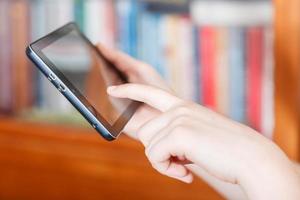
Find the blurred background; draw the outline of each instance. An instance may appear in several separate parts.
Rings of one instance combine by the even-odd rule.
[[[299,0],[172,0],[141,0],[0,0],[0,175],[0,199],[145,199],[222,199],[213,190],[200,180],[189,186],[159,175],[149,165],[143,155],[143,146],[125,136],[112,143],[105,142],[89,126],[81,116],[47,80],[26,57],[25,49],[28,44],[73,20],[94,44],[100,42],[109,47],[119,49],[136,58],[151,64],[165,79],[180,97],[197,102],[237,121],[247,124],[269,138],[276,141],[293,159],[298,159],[299,155],[299,75],[299,49],[300,4]],[[73,73],[83,73],[74,67]]]

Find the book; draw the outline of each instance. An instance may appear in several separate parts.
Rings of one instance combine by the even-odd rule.
[[[12,80],[13,94],[12,103],[13,111],[16,112],[30,106],[32,102],[32,93],[31,95],[32,90],[29,88],[32,88],[31,81],[31,68],[29,68],[28,61],[24,52],[24,50],[26,47],[29,36],[28,26],[29,28],[28,19],[28,1],[13,1],[10,6],[14,12],[10,12],[11,34],[12,39],[11,42],[12,53],[11,58],[11,69],[12,77],[11,75]]]
[[[106,5],[106,1],[88,0],[84,2],[84,11],[85,15],[84,20],[84,32],[89,39],[90,39],[93,44],[100,42],[104,44],[106,44],[106,37],[105,35],[107,28],[105,24],[106,17],[105,15]]]
[[[273,131],[274,105],[272,101],[274,89],[272,75],[274,65],[272,47],[273,40],[271,34],[267,35],[265,32],[273,24],[273,7],[271,2],[267,1],[194,1],[190,3],[191,15],[195,23],[199,26],[198,31],[206,27],[210,27],[216,31],[217,36],[221,26],[230,31],[229,50],[227,55],[223,59],[229,60],[229,70],[222,75],[216,70],[212,73],[206,65],[202,65],[207,62],[212,63],[215,58],[207,59],[210,51],[207,51],[206,54],[198,53],[198,65],[201,69],[200,73],[199,88],[201,98],[203,105],[211,104],[215,98],[215,105],[208,106],[240,122],[243,122],[258,130],[263,132],[270,139]],[[217,49],[212,51],[218,61],[223,58],[219,52],[224,52],[217,41]],[[206,83],[214,78],[211,74],[217,76],[214,81],[217,88],[214,92],[211,88],[209,89]],[[199,45],[201,50],[205,36],[200,33],[198,38],[200,39]],[[224,110],[220,109],[220,105],[226,105],[229,98],[229,108]],[[227,84],[229,87],[228,92],[224,92]],[[229,74],[229,81],[225,79]],[[209,41],[204,41],[205,44]]]
[[[56,25],[55,30],[57,27],[58,26],[62,26],[67,23],[75,20],[75,17],[74,12],[75,14],[74,7],[74,0],[62,0],[64,1],[60,1],[59,3],[54,1],[54,2],[52,3],[57,5],[55,15],[54,21],[55,19],[57,23],[53,22],[53,25]],[[53,13],[48,13],[50,17],[50,14],[53,15],[55,14]]]
[[[266,27],[264,33],[264,50],[263,48],[264,54],[263,62],[262,77],[262,98],[261,121],[261,128],[262,132],[266,137],[271,139],[273,135],[274,127],[274,115],[275,117],[274,108],[274,87],[275,89],[274,82],[274,67],[273,44],[274,38],[273,29],[270,27]]]
[[[168,15],[163,18],[165,25],[164,24],[163,37],[163,45],[165,61],[166,76],[166,80],[167,80],[171,88],[180,96],[182,96],[181,86],[179,78],[180,69],[179,54],[178,56],[179,52],[178,46],[179,47],[178,41],[179,25],[179,19],[180,17],[176,15]]]
[[[105,21],[104,26],[105,36],[104,40],[107,42],[103,43],[109,47],[114,48],[116,47],[117,32],[116,27],[116,10],[115,5],[113,1],[105,1],[105,10],[104,8],[105,14]]]
[[[75,20],[93,43],[102,42],[105,46],[115,47],[128,54],[153,66],[166,80],[179,97],[197,102],[240,122],[246,123],[263,133],[271,139],[274,125],[274,85],[273,74],[274,66],[272,49],[273,45],[272,30],[268,27],[272,25],[273,12],[272,3],[265,1],[196,1],[164,2],[124,0],[111,1],[107,0],[85,0],[46,1],[32,0],[30,1],[0,1],[1,8],[0,19],[1,26],[0,35],[1,45],[5,47],[0,50],[0,112],[11,110],[18,112],[25,109],[35,109],[34,113],[50,113],[52,117],[57,113],[65,116],[77,113],[67,101],[32,64],[28,65],[24,57],[25,44],[38,38],[71,21]],[[69,73],[73,70],[74,76],[79,77],[86,72],[75,64],[81,61],[79,56],[72,60],[74,64],[63,69]],[[11,83],[9,87],[4,87],[3,83]],[[62,61],[67,58],[56,55]],[[21,37],[17,32],[26,32]],[[191,13],[186,9],[190,5]],[[13,51],[18,48],[23,52]]]
[[[247,119],[249,125],[259,131],[261,131],[261,111],[262,81],[262,77],[263,51],[263,28],[259,27],[250,27],[246,33],[246,44],[247,52],[246,56],[247,76],[246,95],[247,107],[246,111]]]
[[[160,75],[164,77],[166,72],[165,68],[162,63],[163,58],[161,57],[162,53],[162,48],[163,42],[161,38],[161,33],[162,35],[163,28],[161,25],[161,20],[162,16],[159,14],[152,14],[148,12],[143,10],[144,11],[140,11],[139,17],[140,21],[139,22],[140,28],[138,32],[140,39],[140,43],[138,46],[139,53],[138,54],[138,58],[154,67],[154,68]],[[149,27],[153,27],[150,30]]]
[[[74,109],[66,99],[59,92],[49,81],[44,75],[40,73],[40,80],[39,85],[42,101],[40,107],[39,107],[42,112],[49,112],[68,113],[73,111]],[[48,33],[69,22],[74,20],[74,6],[73,1],[68,0],[65,2],[58,3],[54,1],[46,1],[45,6],[46,12],[44,20],[45,20],[46,28],[45,32]],[[55,14],[59,10],[63,10],[62,16]],[[64,10],[65,6],[69,8]]]
[[[144,1],[147,2],[147,10],[148,10],[153,13],[163,13],[176,14],[174,13],[180,14],[184,13],[185,14],[189,13],[189,2],[185,0],[181,0],[163,1],[153,1],[149,0],[151,1]]]
[[[85,15],[84,22],[84,31],[87,36],[91,41],[91,42],[95,44],[99,42],[106,46],[113,47],[115,46],[114,42],[115,38],[115,29],[114,20],[112,17],[114,14],[114,10],[112,7],[112,2],[108,1],[89,0],[84,2],[84,11]]]
[[[230,102],[229,93],[229,82],[230,78],[229,57],[229,32],[228,28],[223,27],[220,27],[216,28],[216,53],[215,74],[215,87],[216,95],[215,93],[216,103],[216,111],[217,111],[222,114],[227,115],[229,114],[229,100]]]
[[[272,24],[273,18],[273,7],[271,1],[229,1],[217,0],[215,1],[193,1],[190,5],[191,14],[196,24],[203,26],[209,25],[218,26],[247,26],[268,25]]]
[[[229,72],[230,76],[229,81],[229,95],[230,99],[229,112],[229,116],[233,119],[239,122],[245,122],[245,110],[246,104],[245,100],[246,96],[246,66],[245,68],[246,63],[245,61],[246,57],[245,32],[244,28],[240,27],[231,27],[229,31],[229,39],[230,43],[229,48]]]
[[[179,73],[179,82],[181,90],[181,96],[186,99],[189,100],[195,101],[197,100],[196,93],[195,95],[197,88],[197,80],[196,82],[197,75],[196,66],[194,60],[194,44],[193,25],[191,19],[187,16],[182,16],[179,20],[179,27],[181,27],[179,30],[179,34],[178,43],[180,47],[179,49],[178,47],[179,53],[178,52],[179,59],[180,69],[178,69]]]
[[[10,4],[6,1],[0,1],[0,28],[1,26],[0,33],[0,42],[1,46],[0,51],[0,112],[5,113],[10,113],[12,110],[12,98],[13,100],[12,94],[13,90],[12,85],[11,72],[11,48],[10,43],[12,40],[10,30],[10,26],[11,24],[9,23],[10,19],[9,12],[10,8]]]
[[[200,77],[202,89],[201,88],[202,94],[202,101],[203,105],[215,110],[216,108],[216,85],[215,87],[216,79],[216,44],[216,32],[214,28],[210,26],[206,26],[201,28],[200,35],[201,40],[200,53],[201,61],[200,59],[201,70]]]
[[[194,45],[193,50],[194,48],[193,54],[194,72],[194,82],[192,83],[195,87],[194,92],[194,101],[201,104],[202,102],[202,88],[200,79],[201,75],[201,67],[200,63],[201,58],[200,51],[201,41],[200,34],[201,28],[193,24],[193,43]]]
[[[84,0],[74,0],[74,18],[77,23],[79,27],[83,32],[84,28],[84,19],[85,21],[84,16],[85,16],[84,9]]]
[[[137,19],[138,15],[138,5],[136,1],[132,0],[117,0],[116,3],[117,26],[118,35],[117,36],[118,43],[118,47],[123,51],[134,57],[137,57],[137,37],[138,27],[136,19]]]
[[[29,21],[31,30],[30,41],[35,41],[40,38],[46,35],[46,1],[45,1],[34,0],[30,1],[30,9],[29,13],[30,17]],[[47,97],[43,95],[43,93],[41,88],[42,82],[42,77],[39,70],[30,62],[30,66],[32,67],[32,72],[33,82],[36,84],[33,84],[33,89],[32,89],[34,100],[33,99],[34,106],[32,107],[40,107],[41,109],[44,99],[42,99]]]

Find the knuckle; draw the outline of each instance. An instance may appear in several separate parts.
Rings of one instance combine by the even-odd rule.
[[[151,139],[148,133],[146,132],[150,132],[145,128],[143,128],[141,129],[136,132],[136,135],[139,141],[146,147],[148,147],[150,143],[151,140],[149,139]]]
[[[184,134],[185,131],[186,133],[186,126],[184,125],[176,125],[173,129],[172,133],[171,133],[170,137],[172,137],[172,140],[175,141],[181,141],[182,137]]]
[[[188,114],[190,112],[189,108],[185,105],[182,105],[178,106],[175,110],[176,115],[178,116],[182,116],[183,114],[183,116]]]
[[[139,140],[144,143],[145,142],[144,135],[145,135],[143,130],[139,129],[141,130],[139,130],[136,132],[136,136],[138,139]]]
[[[148,159],[151,164],[152,165],[156,165],[157,161],[157,159],[152,155],[148,155]]]
[[[155,170],[163,175],[167,175],[166,170],[168,170],[164,167],[160,165],[162,164],[156,163],[151,163],[152,166]]]
[[[158,171],[162,171],[160,169],[160,165],[158,163],[154,162],[151,163],[151,164],[153,168],[157,170]]]
[[[186,107],[190,109],[193,109],[195,105],[195,103],[191,101],[186,101],[185,104]]]
[[[181,115],[176,118],[172,121],[172,125],[176,127],[178,127],[183,126],[189,122],[189,118],[188,115],[184,114],[186,115]]]

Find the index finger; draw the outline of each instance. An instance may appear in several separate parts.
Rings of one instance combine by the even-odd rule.
[[[161,89],[151,86],[139,84],[124,84],[122,85],[116,86],[112,86],[108,88],[108,93],[113,96],[115,97],[122,98],[126,98],[145,103],[151,106],[152,107],[164,112],[182,103],[182,100],[167,92]]]

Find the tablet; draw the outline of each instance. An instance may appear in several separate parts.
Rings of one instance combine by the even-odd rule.
[[[75,23],[70,23],[29,45],[26,50],[26,54],[30,59],[49,80],[69,101],[83,116],[92,126],[98,132],[107,140],[111,141],[117,138],[140,104],[140,103],[127,99],[120,99],[109,96],[106,91],[107,87],[111,85],[117,85],[127,83],[127,77],[102,55],[100,51],[83,35]]]

